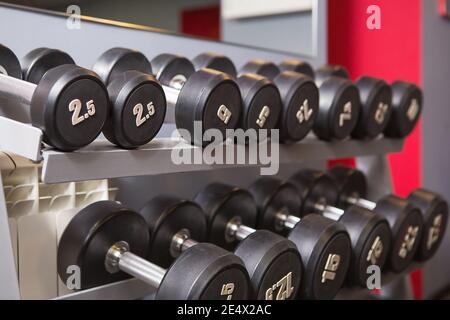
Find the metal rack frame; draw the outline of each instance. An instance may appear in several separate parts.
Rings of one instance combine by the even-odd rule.
[[[153,141],[139,150],[123,150],[113,147],[103,139],[99,139],[90,146],[74,153],[65,153],[43,147],[42,132],[28,124],[0,117],[0,149],[14,154],[11,159],[14,168],[14,157],[19,156],[43,164],[42,181],[48,183],[101,179],[109,179],[119,189],[118,200],[137,209],[152,196],[165,191],[175,193],[185,197],[192,197],[196,191],[192,186],[192,180],[199,188],[217,179],[243,187],[259,175],[260,163],[240,166],[214,165],[173,165],[169,157],[176,144],[180,148],[180,141],[161,134]],[[182,54],[190,58],[206,50],[220,52],[231,57],[238,67],[251,58],[260,57],[278,62],[289,57],[301,57],[316,66],[326,62],[326,20],[318,17],[326,17],[326,1],[316,1],[315,6],[315,42],[318,56],[310,57],[190,37],[186,37],[146,27],[132,26],[83,17],[81,30],[65,29],[66,15],[31,10],[0,4],[0,30],[15,30],[2,35],[1,42],[9,46],[20,56],[37,47],[45,46],[58,48],[69,52],[81,66],[90,67],[102,52],[113,46],[132,47],[145,53],[150,57],[167,51]],[[375,187],[371,191],[370,198],[376,198],[391,191],[391,178],[385,154],[402,151],[403,141],[382,138],[368,142],[349,140],[329,144],[310,137],[300,143],[292,145],[280,145],[280,177],[286,177],[300,168],[310,167],[324,169],[328,159],[357,157],[358,167],[366,173]],[[2,188],[0,194],[0,287],[0,299],[21,299],[10,239],[4,193]],[[84,291],[58,298],[60,299],[129,299],[138,298],[151,293],[154,289],[136,280],[128,280]],[[181,148],[192,149],[191,145],[181,144]],[[39,33],[30,32],[38,24]],[[231,145],[233,149],[240,147]]]

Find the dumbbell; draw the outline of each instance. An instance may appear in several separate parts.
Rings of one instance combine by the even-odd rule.
[[[158,196],[147,203],[140,212],[144,217],[149,225],[152,236],[149,259],[160,265],[166,266],[184,250],[187,245],[191,246],[199,239],[206,239],[208,229],[206,215],[198,204],[192,201],[184,200],[171,196]],[[300,279],[301,265],[300,257],[290,244],[274,235],[269,234],[267,238],[260,244],[256,243],[266,234],[255,235],[243,242],[240,248],[236,250],[236,256],[241,257],[250,274],[251,284],[251,299],[286,299],[295,297]],[[284,263],[288,263],[294,268],[299,268],[293,272],[285,274],[286,268],[282,266],[282,270],[276,270]],[[266,245],[271,241],[275,242],[270,246]],[[251,251],[249,246],[254,246]],[[221,287],[226,288],[226,283]]]
[[[182,137],[194,144],[203,146],[209,143],[208,139],[203,137],[205,131],[211,129],[218,129],[224,139],[233,133],[230,129],[234,129],[238,126],[242,109],[242,100],[239,88],[230,75],[214,70],[205,68],[196,71],[193,65],[187,58],[170,54],[161,54],[150,60],[154,73],[163,86],[169,106],[175,107],[175,122],[178,128]],[[196,129],[196,123],[201,123],[201,130]]]
[[[347,276],[352,254],[352,247],[350,238],[342,223],[333,220],[320,215],[309,214],[300,216],[301,200],[298,191],[293,184],[270,177],[262,177],[251,184],[248,189],[258,205],[258,228],[271,230],[286,236],[295,243],[301,254],[305,267],[302,295],[307,298],[322,299],[330,299],[336,296]]]
[[[207,240],[229,250],[233,250],[236,255],[242,258],[250,276],[253,292],[253,297],[259,300],[275,300],[296,299],[301,286],[303,269],[302,259],[294,243],[276,234],[266,230],[256,230],[252,227],[256,223],[257,208],[251,195],[244,190],[220,183],[214,183],[207,186],[195,196],[195,200],[203,210],[208,219],[208,231]]]
[[[281,229],[292,229],[288,238],[301,255],[305,269],[299,290],[299,297],[310,299],[330,299],[334,297],[342,286],[347,272],[351,251],[350,241],[347,233],[342,226],[322,217],[313,215],[306,217],[300,224],[300,219],[292,216],[287,216],[279,221],[276,213],[272,211],[268,212],[258,212],[259,198],[254,199],[250,192],[240,188],[218,183],[214,183],[206,187],[202,192],[197,195],[196,199],[208,214],[210,227],[209,240],[222,246],[232,249],[235,244],[236,239],[244,239],[247,235],[260,234],[259,245],[266,244],[270,240],[269,231],[259,230],[254,234],[254,229],[247,226],[255,226],[262,229],[277,231]],[[296,270],[285,262],[280,270],[280,276]],[[261,221],[272,220],[273,225],[258,225]],[[250,253],[262,247],[252,248],[258,245],[255,243],[249,247]],[[236,250],[243,244],[241,243]],[[262,218],[265,213],[266,217]]]
[[[321,139],[326,141],[335,140],[342,140],[349,137],[356,125],[360,109],[359,98],[359,92],[355,85],[349,80],[337,77],[329,77],[324,81],[320,81],[316,75],[315,82],[318,87],[320,99],[315,113],[317,114],[314,122],[311,126],[316,136]],[[280,68],[272,62],[260,59],[255,59],[250,61],[243,67],[242,72],[251,72],[260,74],[269,78],[276,76],[281,72]],[[293,73],[297,74],[295,64],[291,63],[282,63],[284,70],[291,68],[291,71],[284,71],[283,73]]]
[[[369,266],[377,266],[382,270],[389,256],[392,239],[390,227],[387,220],[379,215],[367,209],[356,206],[350,206],[344,210],[338,208],[333,206],[336,202],[337,196],[337,187],[333,179],[319,171],[313,170],[302,170],[295,174],[287,181],[295,187],[299,195],[300,203],[297,204],[302,214],[317,213],[343,224],[350,235],[353,251],[347,280],[350,285],[359,285],[363,287],[367,287],[367,280],[370,275],[367,271]]]
[[[421,238],[424,224],[422,216],[419,209],[405,200],[391,194],[383,197],[376,202],[373,202],[362,198],[365,194],[361,184],[361,176],[350,171],[344,170],[344,167],[336,167],[328,171],[328,175],[334,179],[337,184],[337,193],[334,198],[330,197],[330,204],[333,199],[337,199],[336,205],[342,208],[346,208],[351,205],[357,205],[368,209],[384,217],[388,220],[393,238],[390,255],[387,266],[394,272],[401,272],[408,268],[412,262],[419,248]]]
[[[416,256],[416,260],[421,261],[425,261],[433,257],[440,245],[444,237],[448,219],[448,203],[442,196],[436,193],[422,188],[412,191],[405,200],[420,210],[423,222],[423,231],[417,235],[418,248]],[[366,178],[363,172],[355,169],[340,166],[330,169],[329,174],[335,178],[338,183],[339,189],[339,200],[341,205],[345,205],[349,202],[353,202],[365,206],[375,206],[372,202],[363,199],[367,194],[368,187]]]
[[[268,131],[275,128],[279,120],[282,109],[282,105],[280,93],[274,83],[270,80],[262,76],[255,74],[241,74],[238,78],[235,65],[228,57],[215,53],[208,52],[196,56],[192,61],[197,70],[204,68],[212,69],[226,73],[233,77],[236,81],[240,89],[243,102],[243,109],[240,119],[239,128],[246,130],[251,129],[258,130],[260,135],[264,137],[259,130],[262,129],[268,130],[264,133],[269,134]]]
[[[99,77],[94,72],[74,65],[72,59],[54,60],[42,57],[62,56],[59,51],[45,48],[40,48],[32,51],[24,59],[24,80],[20,80],[21,76],[18,72],[21,68],[18,60],[10,49],[0,45],[0,57],[6,60],[0,60],[2,68],[2,74],[0,74],[0,91],[2,98],[10,100],[14,104],[20,104],[29,110],[32,125],[43,131],[43,140],[46,144],[63,151],[72,151],[83,147],[91,143],[100,133],[106,121],[109,106],[106,89]]]
[[[98,58],[93,67],[94,71],[98,73],[107,86],[111,107],[111,111],[103,131],[106,138],[112,143],[122,148],[131,149],[147,144],[156,136],[163,124],[166,112],[166,100],[164,92],[160,84],[152,74],[152,69],[150,63],[139,51],[116,47],[106,51]]]
[[[387,137],[396,138],[403,138],[409,135],[415,127],[420,117],[423,101],[423,97],[421,89],[414,84],[403,81],[396,81],[390,86],[384,81],[379,79],[368,77],[362,77],[357,80],[356,84],[360,92],[362,109],[357,126],[352,135],[356,138],[363,138],[372,139],[382,133]],[[326,65],[316,71],[317,76],[323,78],[331,75],[345,78],[349,78],[348,70],[340,66],[330,65]]]
[[[272,80],[278,88],[281,95],[282,103],[282,109],[278,127],[280,131],[280,140],[283,142],[296,142],[304,139],[311,130],[315,121],[319,107],[319,92],[312,78],[303,74],[288,71],[282,72],[273,64],[265,60],[259,59],[254,59],[247,63],[240,71],[241,74],[258,74]]]
[[[87,206],[74,216],[63,232],[58,245],[57,260],[58,273],[62,281],[66,284],[71,274],[67,270],[76,266],[80,271],[80,289],[86,289],[122,280],[132,276],[145,282],[157,288],[156,299],[186,300],[209,299],[247,299],[249,291],[248,276],[240,259],[226,251],[209,244],[197,244],[187,248],[173,263],[167,270],[144,259],[148,253],[150,236],[148,226],[144,218],[138,213],[128,209],[119,203],[111,201],[102,201]]]
[[[391,99],[392,101],[392,94],[391,87],[384,81],[380,79],[365,76],[358,79],[355,83],[360,95],[360,110],[356,125],[354,129],[351,133],[351,137],[358,139],[373,139],[380,135],[385,130],[390,118],[392,110]],[[316,70],[316,81],[323,84],[329,77],[336,77],[346,79],[350,79],[348,71],[344,67],[335,65],[325,65]]]

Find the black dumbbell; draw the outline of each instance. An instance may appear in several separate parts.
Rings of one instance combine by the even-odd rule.
[[[359,93],[355,85],[349,80],[337,77],[329,77],[324,81],[316,75],[315,80],[319,93],[320,98],[318,106],[316,110],[316,117],[312,127],[315,134],[318,138],[328,141],[333,140],[341,140],[347,138],[351,133],[356,125],[357,120],[360,108],[359,101]],[[269,77],[276,75],[281,71],[279,67],[270,61],[255,59],[247,63],[243,69],[247,72],[254,72]],[[297,73],[296,65],[291,63],[283,65],[284,70],[291,67],[291,71],[284,71],[283,73]]]
[[[293,251],[292,246],[276,235],[254,234],[247,241],[243,241],[236,251],[236,256],[241,257],[250,275],[252,293],[250,297],[254,299],[281,299],[294,298],[300,281],[301,261],[297,252]],[[159,196],[146,204],[141,212],[149,225],[152,236],[150,251],[150,260],[163,266],[169,265],[187,246],[191,246],[199,239],[207,239],[208,228],[206,215],[197,203],[170,196]],[[291,273],[285,272],[287,267],[281,265],[286,264],[296,269]],[[224,282],[223,287],[227,287]]]
[[[101,201],[88,206],[75,215],[63,232],[58,245],[57,261],[58,273],[62,281],[66,284],[71,274],[68,268],[76,266],[80,269],[80,289],[87,289],[125,279],[131,275],[157,288],[156,299],[186,300],[209,299],[246,299],[249,293],[248,276],[240,260],[226,251],[209,244],[199,244],[186,249],[173,263],[167,270],[144,259],[148,253],[150,236],[148,226],[144,218],[140,214],[128,209],[116,202],[110,201]],[[222,283],[233,283],[234,287],[222,287]]]
[[[217,129],[225,140],[233,131],[228,129],[234,129],[238,126],[242,109],[242,101],[239,88],[230,75],[214,70],[205,68],[196,71],[193,65],[187,58],[170,54],[161,54],[150,60],[154,73],[163,86],[169,106],[175,107],[175,121],[182,137],[194,144],[203,146],[211,142],[203,137],[205,131],[209,129]],[[197,124],[201,124],[201,128]]]
[[[351,242],[347,232],[342,224],[322,216],[312,214],[300,215],[301,201],[298,191],[293,184],[269,177],[262,177],[250,185],[249,191],[255,198],[259,210],[257,226],[262,229],[267,229],[285,235],[296,244],[304,262],[305,269],[301,295],[306,298],[313,299],[331,299],[337,295],[347,276],[350,264],[352,251]]]
[[[257,214],[257,207],[251,195],[245,190],[219,183],[213,183],[204,188],[194,199],[202,207],[208,219],[208,241],[209,241],[229,250],[234,250],[235,254],[243,259],[250,276],[253,292],[253,297],[260,300],[281,300],[297,298],[301,283],[303,268],[302,260],[294,243],[276,234],[266,230],[256,230],[251,227],[255,225]]]
[[[107,86],[111,105],[111,111],[103,131],[106,138],[114,144],[123,148],[132,149],[146,144],[152,140],[162,127],[166,112],[166,100],[164,92],[160,84],[152,74],[152,69],[150,64],[143,54],[137,51],[116,47],[106,51],[98,58],[93,67],[94,71],[98,73]]]
[[[421,261],[425,261],[433,257],[440,245],[444,237],[448,219],[448,203],[442,196],[432,191],[421,188],[412,191],[406,199],[410,203],[419,209],[422,215],[423,221],[423,229],[421,238],[419,246],[417,251],[416,260]],[[365,176],[361,171],[344,167],[335,167],[328,172],[338,181],[340,188],[340,200],[343,205],[346,198],[354,202],[362,203],[368,206],[374,204],[361,199],[367,196],[368,185]]]
[[[286,59],[281,62],[278,66],[281,71],[291,71],[303,74],[308,75],[310,78],[315,79],[315,74],[313,69],[311,65],[305,61],[300,59],[290,58],[291,59]]]
[[[400,272],[408,268],[414,259],[420,246],[420,242],[423,232],[424,223],[423,218],[419,209],[407,201],[394,195],[388,195],[375,202],[364,199],[367,191],[367,185],[364,174],[358,170],[339,166],[328,170],[328,175],[335,179],[338,189],[336,206],[346,208],[350,205],[357,205],[368,209],[384,217],[388,220],[392,233],[393,239],[390,256],[388,259],[388,266],[395,272]]]
[[[282,104],[280,94],[274,83],[270,80],[262,76],[255,74],[241,74],[238,78],[236,68],[233,62],[226,56],[210,52],[198,55],[192,61],[196,69],[207,68],[217,70],[226,73],[235,78],[240,89],[243,102],[243,109],[241,114],[239,127],[245,130],[250,129],[258,130],[263,139],[266,135],[262,135],[260,129],[270,130],[275,128],[278,123],[282,109]],[[267,135],[271,132],[265,132]]]
[[[360,139],[373,139],[380,135],[384,131],[388,124],[392,111],[392,91],[390,86],[383,80],[365,76],[358,79],[355,84],[359,91],[361,108],[356,126],[351,134],[353,138]],[[316,79],[321,82],[325,81],[328,77],[337,77],[349,79],[349,73],[344,67],[335,65],[325,65],[316,70]]]
[[[385,136],[393,138],[403,138],[409,135],[416,126],[421,114],[423,106],[423,94],[421,89],[415,84],[403,81],[397,81],[391,84],[392,90],[392,114],[385,130],[383,131]]]
[[[423,95],[421,89],[414,84],[403,81],[396,81],[390,86],[383,80],[370,77],[362,77],[357,80],[356,84],[360,92],[361,100],[361,112],[357,126],[351,135],[355,138],[362,139],[372,139],[382,133],[387,137],[396,138],[403,138],[409,135],[415,127],[420,117],[423,101]],[[324,78],[331,75],[349,79],[349,75],[346,69],[340,66],[330,65],[326,65],[316,71],[317,77]]]
[[[74,65],[72,59],[54,60],[40,58],[47,55],[62,56],[60,51],[43,48],[37,49],[29,53],[24,59],[24,72],[25,80],[33,81],[34,83],[22,80],[16,70],[22,70],[17,58],[11,58],[12,52],[4,46],[0,46],[0,57],[6,57],[5,61],[0,60],[0,64],[9,76],[0,74],[0,90],[3,98],[22,105],[29,108],[30,116],[32,125],[42,130],[44,143],[63,151],[72,151],[90,144],[100,133],[105,123],[107,117],[109,104],[106,89],[99,77],[94,72]]]
[[[273,81],[280,91],[283,107],[278,125],[280,132],[280,140],[284,142],[296,142],[302,140],[312,129],[318,113],[319,105],[319,91],[312,78],[306,75],[289,71],[281,71],[276,65],[268,61],[260,59],[253,59],[246,64],[241,70],[241,74],[258,74],[267,78]]]
[[[326,217],[340,222],[345,226],[350,236],[352,243],[353,252],[348,275],[348,281],[350,285],[359,285],[363,287],[367,287],[367,280],[370,275],[367,271],[369,266],[377,266],[382,270],[389,256],[392,239],[390,227],[387,220],[379,215],[374,213],[367,209],[357,206],[350,206],[344,210],[338,208],[333,206],[336,202],[337,198],[337,187],[333,179],[320,171],[312,170],[302,170],[292,176],[289,180],[297,189],[301,199],[300,210],[303,214],[316,213],[321,214]]]

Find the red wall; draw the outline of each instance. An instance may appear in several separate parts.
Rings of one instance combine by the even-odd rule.
[[[346,66],[354,79],[362,75],[368,75],[383,78],[390,82],[400,79],[413,82],[421,85],[421,9],[420,0],[329,0],[328,30],[329,36],[329,62]],[[420,125],[407,140],[403,153],[390,156],[390,163],[393,175],[394,188],[396,193],[405,197],[410,191],[421,185],[421,166]],[[365,24],[369,15],[365,12],[370,5],[378,5],[381,10],[381,30],[369,30]],[[413,276],[414,280],[416,297],[421,297],[421,276],[419,272]]]
[[[185,34],[197,36],[201,36],[216,40],[220,39],[220,6],[210,6],[212,7],[207,7],[184,10],[181,13],[181,32]]]

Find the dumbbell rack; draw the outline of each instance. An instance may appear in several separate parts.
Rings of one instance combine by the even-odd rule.
[[[158,194],[166,192],[190,198],[205,185],[214,181],[220,181],[245,187],[259,175],[262,163],[236,165],[214,164],[174,165],[171,160],[171,154],[174,149],[195,151],[200,149],[182,142],[179,138],[169,136],[174,128],[173,124],[166,124],[155,140],[138,150],[123,150],[112,146],[104,138],[100,138],[88,147],[73,153],[66,153],[47,148],[42,143],[42,132],[30,125],[0,116],[0,148],[5,158],[0,163],[2,174],[6,171],[8,175],[22,168],[32,168],[37,177],[38,188],[53,185],[68,185],[69,190],[76,181],[106,181],[104,198],[115,199],[135,209],[139,209],[143,203]],[[149,57],[165,52],[179,53],[190,58],[204,51],[220,52],[231,57],[238,67],[251,58],[264,58],[277,62],[296,55],[279,52],[177,35],[146,27],[102,21],[91,18],[83,18],[80,30],[70,30],[65,27],[67,16],[26,9],[0,4],[0,30],[9,30],[0,40],[11,48],[20,57],[32,49],[43,46],[64,50],[71,54],[79,65],[89,68],[102,52],[114,46],[130,47],[142,51]],[[300,168],[326,169],[327,160],[351,157],[357,157],[357,166],[368,175],[371,187],[369,198],[377,198],[391,191],[391,181],[386,154],[402,151],[404,141],[382,138],[368,142],[349,140],[332,143],[320,141],[311,136],[296,145],[279,145],[280,163],[279,177],[286,178]],[[15,264],[17,251],[11,249],[16,231],[9,228],[6,191],[2,188],[0,196],[0,298],[18,299],[26,297],[21,293]],[[154,289],[136,280],[127,280],[120,282],[76,293],[50,294],[47,298],[72,299],[130,299],[141,298],[151,293]],[[339,298],[355,298],[368,293],[366,289],[344,289]],[[316,66],[325,62],[320,58],[301,56]],[[236,151],[243,146],[229,145],[224,152]],[[403,278],[401,274],[383,279],[388,282]],[[30,26],[39,26],[39,33],[30,33]],[[73,201],[67,206],[75,208],[78,204]],[[39,287],[39,280],[32,284]],[[326,32],[322,25],[319,30]],[[39,210],[33,214],[42,214]],[[5,185],[0,175],[0,182]]]

